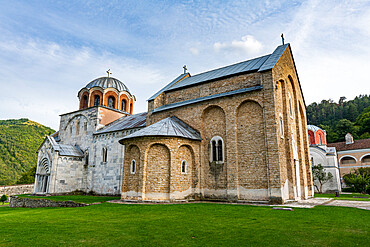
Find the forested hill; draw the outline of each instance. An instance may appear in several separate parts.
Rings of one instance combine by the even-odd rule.
[[[353,135],[355,139],[363,139],[370,138],[370,96],[366,95],[361,95],[352,100],[346,101],[346,97],[341,97],[337,103],[332,100],[323,100],[319,103],[312,103],[307,108],[307,112],[308,124],[312,124],[318,126],[327,131],[327,136],[328,142],[335,142],[344,141],[345,134],[349,132]]]
[[[0,120],[0,185],[8,185],[15,184],[20,177],[22,173],[29,171],[32,167],[36,165],[37,159],[36,151],[42,143],[45,136],[55,132],[54,130],[50,128],[29,120],[27,119],[20,119],[16,120],[12,119],[10,120]]]

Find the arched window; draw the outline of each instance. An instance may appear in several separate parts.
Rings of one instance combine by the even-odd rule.
[[[102,152],[103,162],[107,162],[107,148],[105,147],[103,147]]]
[[[87,108],[88,104],[88,100],[86,95],[84,95],[83,98],[83,108]]]
[[[181,163],[181,173],[184,174],[187,172],[187,163],[184,159]]]
[[[319,144],[322,144],[321,134],[317,134],[319,135]]]
[[[99,106],[100,104],[100,96],[99,95],[95,95],[94,100],[94,106]]]
[[[216,136],[212,138],[210,143],[211,145],[211,162],[215,161],[218,162],[224,162],[224,143],[221,137],[217,136]]]
[[[108,105],[107,106],[111,108],[114,108],[115,104],[115,98],[113,96],[109,96],[108,99]]]
[[[361,161],[363,162],[361,163],[370,163],[370,155],[367,155],[363,157]]]
[[[131,166],[130,170],[131,174],[135,174],[136,170],[136,162],[137,161],[133,160],[132,159]]]
[[[122,111],[126,111],[126,100],[122,100],[121,105],[121,109]]]
[[[356,160],[354,158],[350,157],[345,157],[341,159],[341,164],[355,164],[356,162]]]

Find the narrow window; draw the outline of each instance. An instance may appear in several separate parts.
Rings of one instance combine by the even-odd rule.
[[[223,145],[222,140],[218,140],[217,147],[217,161],[222,161],[223,159]]]
[[[87,131],[87,122],[84,122],[84,131]]]
[[[88,102],[87,96],[85,95],[84,94],[83,101],[83,108],[87,108]]]
[[[107,149],[105,146],[102,150],[103,162],[107,162]]]
[[[322,144],[321,134],[319,134],[319,144]]]
[[[211,143],[212,149],[212,161],[217,161],[217,152],[216,141],[212,141]]]
[[[109,96],[108,99],[108,107],[113,108],[114,108],[115,104],[115,98],[111,96]]]
[[[314,166],[314,160],[312,156],[311,159],[312,166]]]
[[[290,94],[289,96],[289,110],[291,118],[293,115],[292,106],[292,102]]]
[[[85,152],[85,166],[88,166],[88,161],[89,157],[88,152]]]
[[[280,127],[280,131],[281,137],[284,137],[284,131],[283,120],[282,116],[279,117]]]
[[[76,123],[76,135],[79,135],[80,127],[80,123],[79,119]]]
[[[183,173],[183,174],[187,172],[187,163],[184,159],[181,163],[181,173]]]
[[[136,170],[136,161],[134,160],[132,160],[131,165],[131,174],[135,174]]]
[[[94,102],[94,106],[96,106],[100,105],[100,96],[99,95],[95,95]]]
[[[121,109],[122,111],[126,111],[126,101],[124,100],[122,100],[121,105]]]

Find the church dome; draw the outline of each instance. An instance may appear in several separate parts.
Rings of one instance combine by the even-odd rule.
[[[111,88],[115,88],[116,89],[120,92],[122,91],[126,91],[129,92],[129,90],[126,85],[117,79],[112,77],[100,77],[88,83],[85,87],[85,88],[90,89],[94,87],[99,87],[103,89]]]

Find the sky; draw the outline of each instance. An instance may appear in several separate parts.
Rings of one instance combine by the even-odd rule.
[[[0,119],[10,119],[27,118],[55,129],[59,129],[60,114],[78,110],[77,92],[95,78],[105,76],[107,68],[112,70],[112,76],[123,82],[136,97],[135,112],[146,112],[148,98],[183,72],[183,65],[187,65],[188,71],[192,75],[271,53],[281,42],[280,34],[284,33],[285,41],[291,45],[306,104],[330,98],[337,102],[341,95],[351,99],[361,94],[370,94],[370,80],[367,73],[370,68],[370,1],[359,0],[355,1],[328,0],[296,1],[292,0],[266,1],[194,1],[98,1],[37,1],[27,0],[12,1],[0,0]]]

